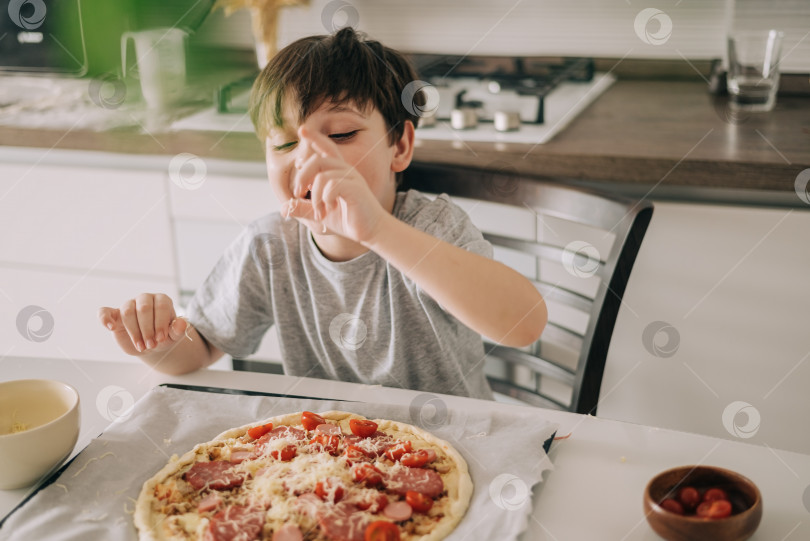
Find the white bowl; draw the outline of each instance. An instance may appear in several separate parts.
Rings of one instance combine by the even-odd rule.
[[[0,488],[5,490],[26,487],[34,484],[60,465],[72,452],[79,434],[79,395],[75,388],[59,381],[28,379],[0,383]]]

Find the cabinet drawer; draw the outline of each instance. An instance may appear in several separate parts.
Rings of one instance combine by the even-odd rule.
[[[208,174],[195,189],[184,189],[170,179],[168,183],[172,215],[179,220],[205,220],[237,224],[244,226],[253,220],[270,212],[278,211],[280,207],[266,179],[250,177],[242,177]]]
[[[89,275],[81,271],[65,272],[0,266],[0,343],[3,348],[0,355],[11,354],[16,356],[64,358],[66,362],[72,359],[116,361],[137,361],[122,352],[108,330],[101,325],[96,317],[100,306],[119,307],[124,301],[144,292],[163,292],[176,300],[178,292],[172,280],[154,279],[134,279]]]
[[[166,278],[173,276],[174,272],[167,196],[162,172],[134,171],[35,164],[7,164],[0,167],[0,249],[0,262],[119,273]]]

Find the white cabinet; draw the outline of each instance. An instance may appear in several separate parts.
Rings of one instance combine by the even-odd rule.
[[[9,263],[115,273],[171,279],[174,275],[173,252],[167,208],[169,204],[163,174],[158,171],[140,171],[34,163],[1,165],[0,181],[0,263]]]
[[[805,427],[810,414],[807,385],[810,380],[810,286],[810,244],[805,240],[810,230],[810,209],[774,209],[656,202],[654,214],[627,287],[608,354],[598,409],[598,416],[763,444],[810,454],[810,438]]]
[[[100,306],[117,306],[126,299],[144,291],[163,291],[170,295],[177,295],[173,281],[154,278],[137,278],[109,274],[89,273],[80,270],[69,271],[59,268],[53,269],[17,267],[13,268],[0,266],[0,372],[2,368],[2,358],[6,355],[63,359],[67,362],[76,359],[135,362],[136,358],[125,355],[116,344],[110,332],[101,325],[96,317]]]
[[[71,153],[43,150],[12,153],[12,149],[4,149],[0,175],[0,346],[0,354],[102,360],[133,360],[121,353],[107,332],[96,319],[99,306],[116,306],[144,291],[160,291],[177,297],[173,247],[164,172],[157,170],[134,170],[124,167],[93,167],[96,153]],[[20,163],[8,163],[16,158]]]

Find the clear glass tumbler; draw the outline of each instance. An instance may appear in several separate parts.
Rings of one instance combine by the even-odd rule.
[[[774,108],[779,82],[779,64],[783,33],[777,30],[762,30],[758,31],[739,31],[728,36],[728,57],[729,67],[727,79],[727,85],[730,96],[731,107],[753,111],[769,111]]]

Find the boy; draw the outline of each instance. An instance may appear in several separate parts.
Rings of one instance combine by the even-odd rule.
[[[417,192],[397,192],[397,175],[410,164],[414,148],[414,127],[418,118],[403,107],[400,97],[406,85],[418,77],[399,53],[359,36],[349,27],[333,35],[304,38],[281,50],[258,77],[251,94],[251,118],[265,147],[269,181],[283,209],[253,222],[228,249],[190,303],[185,319],[177,318],[170,298],[164,295],[143,294],[118,308],[100,308],[99,319],[111,330],[121,348],[165,373],[183,373],[207,366],[226,353],[238,358],[254,353],[268,327],[276,325],[286,374],[366,383],[483,398],[492,396],[484,376],[482,334],[507,345],[524,346],[537,340],[547,321],[545,302],[530,281],[508,267],[491,260],[491,247],[463,212],[444,195],[433,201]]]

